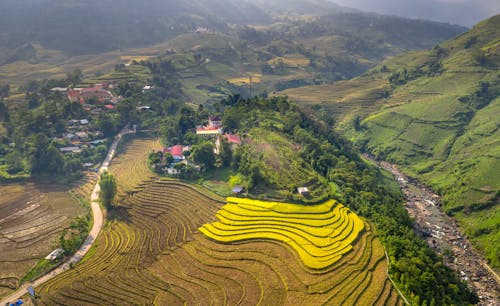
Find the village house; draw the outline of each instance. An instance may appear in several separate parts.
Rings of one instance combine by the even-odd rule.
[[[78,138],[75,134],[71,133],[67,133],[63,135],[63,138],[66,140],[71,142],[74,141],[78,140]]]
[[[208,121],[208,126],[211,127],[218,127],[216,128],[222,127],[222,119],[218,116],[209,116]]]
[[[143,87],[142,93],[145,94],[145,93],[150,91],[150,90],[154,88],[153,86],[147,85]]]
[[[176,145],[168,148],[163,148],[163,153],[170,153],[172,156],[174,160],[174,163],[180,162],[184,160],[185,160],[184,152],[189,150],[189,147],[187,147],[180,145]]]
[[[61,153],[81,153],[82,150],[78,147],[74,146],[72,147],[64,147],[59,149]]]
[[[101,87],[92,87],[88,88],[80,88],[68,89],[67,93],[68,99],[72,102],[79,102],[83,104],[92,98],[96,99],[100,102],[111,101],[114,97],[110,91],[105,89]]]
[[[76,132],[75,134],[77,138],[77,139],[81,140],[85,140],[89,138],[88,134],[85,132]]]
[[[230,145],[232,150],[237,146],[242,144],[241,138],[237,135],[233,134],[225,134],[224,136],[227,140]]]
[[[223,133],[223,131],[221,127],[203,126],[198,126],[196,130],[196,134],[199,135],[208,136],[219,135]]]

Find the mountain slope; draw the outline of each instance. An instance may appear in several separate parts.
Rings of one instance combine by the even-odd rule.
[[[315,108],[328,112],[336,119],[336,128],[365,150],[383,159],[398,163],[408,173],[421,179],[443,195],[445,210],[456,217],[467,233],[495,267],[500,268],[500,100],[500,77],[498,68],[500,64],[500,16],[496,16],[479,24],[467,33],[427,51],[413,52],[389,60],[356,79],[336,84],[288,90],[284,92],[291,98],[303,102],[315,102]]]
[[[45,48],[61,50],[71,54],[85,54],[126,48],[159,42],[188,31],[193,31],[199,26],[223,30],[227,28],[227,22],[240,24],[267,23],[272,20],[267,14],[254,5],[230,0],[189,1],[155,0],[143,1],[129,0],[122,1],[114,0],[103,1],[89,0],[60,1],[56,0],[30,0],[21,2],[8,0],[0,3],[0,28],[4,29],[0,35],[0,46],[13,49],[27,42],[40,42]]]

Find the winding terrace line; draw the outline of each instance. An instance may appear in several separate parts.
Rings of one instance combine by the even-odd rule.
[[[14,292],[0,301],[0,305],[8,304],[8,302],[15,301],[27,293],[27,289],[30,285],[34,288],[50,280],[60,274],[70,269],[72,265],[80,261],[91,248],[102,228],[104,220],[103,214],[99,202],[99,194],[100,190],[99,181],[97,181],[91,195],[91,206],[93,218],[93,226],[87,238],[78,250],[64,263],[50,272],[40,277],[33,282],[26,283],[20,287]],[[123,135],[134,133],[135,132],[124,128],[115,138],[100,168],[99,172],[101,173],[108,170],[108,168],[116,152],[117,146]]]

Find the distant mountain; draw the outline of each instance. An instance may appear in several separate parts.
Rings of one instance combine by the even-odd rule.
[[[222,31],[227,29],[227,23],[245,24],[268,23],[272,20],[266,13],[256,6],[249,3],[229,0],[192,0],[188,1],[158,0],[139,1],[135,0],[63,0],[28,0],[24,1],[4,0],[0,4],[0,50],[12,50],[28,42],[40,42],[45,48],[65,51],[70,54],[80,54],[100,52],[144,45],[166,40],[180,34],[196,30],[199,26]]]
[[[315,103],[314,109],[326,111],[335,119],[336,128],[360,147],[380,158],[397,163],[409,174],[419,178],[443,195],[445,210],[456,217],[476,245],[485,252],[486,257],[496,268],[500,269],[500,75],[500,14],[482,22],[466,33],[426,51],[413,52],[387,60],[360,77],[332,85],[312,86],[288,90],[284,92],[292,99],[306,103]]]

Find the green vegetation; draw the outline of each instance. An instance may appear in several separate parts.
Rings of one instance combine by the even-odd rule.
[[[111,173],[107,172],[103,172],[100,177],[99,184],[100,187],[99,198],[101,202],[106,208],[110,209],[113,207],[117,190],[117,184],[115,178]]]
[[[344,134],[358,146],[379,158],[397,163],[408,173],[429,185],[443,196],[445,212],[455,216],[474,244],[482,250],[489,261],[496,269],[500,269],[500,253],[498,247],[500,243],[500,210],[499,143],[500,77],[498,71],[500,63],[498,38],[500,34],[500,16],[496,16],[479,24],[467,33],[427,51],[411,53],[390,59],[362,76],[351,81],[317,88],[305,88],[285,92],[293,99],[306,102],[310,93],[319,93],[320,97],[313,97],[312,100],[322,100],[321,105],[315,105],[314,109],[322,109],[334,118],[336,130]]]
[[[248,178],[249,174],[258,175],[267,187],[266,194],[274,195],[268,186],[278,190],[281,182],[291,182],[296,183],[300,176],[291,178],[287,176],[287,168],[270,173],[262,169],[271,169],[285,159],[288,166],[300,161],[311,166],[310,173],[315,173],[317,180],[310,188],[312,195],[321,190],[311,201],[317,200],[320,193],[325,197],[333,196],[341,202],[345,203],[357,213],[375,223],[377,230],[390,258],[389,271],[405,295],[414,303],[468,304],[476,302],[477,296],[469,292],[466,286],[453,271],[446,267],[440,258],[413,231],[412,222],[402,204],[402,197],[396,184],[374,167],[367,165],[350,146],[348,142],[329,129],[327,124],[299,110],[297,106],[283,98],[259,99],[235,99],[234,97],[225,101],[224,120],[237,123],[234,128],[244,134],[250,128],[248,139],[252,136],[252,128],[263,126],[269,135],[280,134],[280,147],[296,148],[294,157],[278,154],[267,160],[258,155],[251,155],[241,159],[238,164],[237,171]],[[250,195],[259,191],[258,183],[250,191]],[[254,168],[254,171],[247,171],[253,164],[266,166]],[[284,194],[298,201],[297,195]],[[248,147],[252,147],[252,140],[248,140]],[[276,137],[265,138],[276,141]],[[309,199],[300,198],[301,202]]]
[[[22,283],[29,280],[33,280],[43,275],[60,264],[60,261],[51,261],[46,259],[42,259],[37,263],[35,267],[34,267],[24,276],[20,279],[21,284]]]

